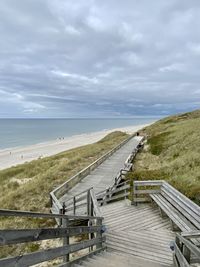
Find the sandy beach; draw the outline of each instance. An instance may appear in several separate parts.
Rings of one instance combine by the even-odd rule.
[[[118,130],[126,132],[130,134],[135,132],[149,125],[150,124],[140,124],[142,125],[129,126],[121,128],[111,129],[113,130],[107,130],[96,132],[86,134],[76,135],[59,140],[59,139],[33,145],[22,147],[13,148],[5,149],[0,150],[0,170],[21,164],[27,162],[29,162],[35,159],[51,156],[64,151],[81,146],[93,143],[98,141],[110,133]]]

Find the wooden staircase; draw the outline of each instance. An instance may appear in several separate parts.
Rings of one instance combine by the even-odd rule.
[[[158,263],[147,261],[143,259],[136,257],[128,255],[125,255],[121,253],[112,251],[113,252],[109,252],[105,251],[93,256],[89,258],[85,261],[79,264],[74,265],[74,267],[122,267],[164,267],[167,265],[163,265]]]
[[[108,250],[116,251],[129,257],[136,256],[137,258],[149,263],[154,262],[155,266],[159,265],[157,266],[172,266],[172,252],[170,249],[170,241],[175,239],[175,235],[170,228],[171,226],[168,218],[162,218],[160,215],[159,210],[155,209],[151,204],[141,204],[137,206],[133,206],[129,200],[126,200],[117,202],[101,207],[102,214],[104,218],[104,223],[107,229],[105,233],[106,237],[106,243]],[[149,266],[148,264],[141,266]]]

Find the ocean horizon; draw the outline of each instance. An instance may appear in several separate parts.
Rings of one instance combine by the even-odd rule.
[[[65,137],[69,137],[80,134],[84,134],[94,132],[105,130],[109,130],[122,127],[131,126],[150,123],[158,119],[158,117],[142,117],[140,118],[137,117],[133,118],[80,118],[75,118],[39,119],[0,119],[0,149],[10,148],[36,144],[38,143],[45,142]]]

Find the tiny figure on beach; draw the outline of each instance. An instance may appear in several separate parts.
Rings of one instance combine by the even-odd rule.
[[[136,135],[139,136],[139,132],[138,131]]]
[[[23,159],[23,155],[21,155],[21,159]]]
[[[11,156],[11,151],[9,153]]]

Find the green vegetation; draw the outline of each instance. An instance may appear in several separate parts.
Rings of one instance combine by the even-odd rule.
[[[164,179],[168,181],[179,190],[191,199],[200,205],[200,110],[196,111],[174,116],[163,119],[144,129],[144,134],[147,135],[147,141],[142,152],[137,155],[135,165],[135,170],[129,176],[135,178],[142,180],[153,179]]]
[[[113,132],[95,144],[88,145],[66,151],[53,156],[37,160],[4,170],[0,171],[0,182],[1,188],[0,207],[6,209],[14,209],[36,211],[45,212],[49,212],[49,192],[57,186],[61,184],[79,171],[94,161],[117,145],[128,137],[127,133],[117,132]]]

